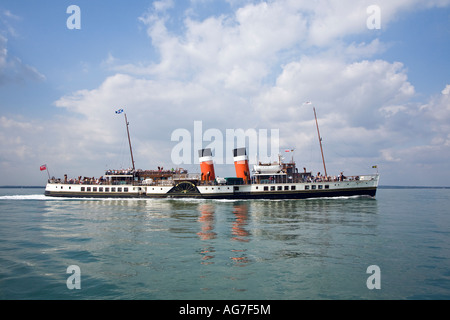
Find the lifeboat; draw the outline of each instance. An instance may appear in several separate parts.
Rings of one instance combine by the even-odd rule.
[[[278,164],[270,164],[268,165],[254,165],[253,170],[255,173],[260,174],[275,174],[280,173],[281,169],[282,171],[282,166]]]

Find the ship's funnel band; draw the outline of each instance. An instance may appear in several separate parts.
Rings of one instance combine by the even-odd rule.
[[[206,162],[211,162],[212,164],[213,160],[213,157],[211,156],[207,156],[199,158],[199,162],[201,163]]]
[[[248,159],[249,158],[245,155],[241,155],[243,156],[236,156],[232,159],[234,159],[234,162],[241,161],[247,161]]]

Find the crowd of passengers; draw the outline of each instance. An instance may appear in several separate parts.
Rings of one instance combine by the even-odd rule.
[[[137,176],[142,175],[151,174],[186,174],[188,170],[181,168],[166,170],[162,167],[159,166],[157,170],[143,170],[139,169],[135,171],[131,168],[127,169],[115,170],[108,170],[105,172],[105,176],[106,177],[102,176],[98,178],[92,177],[84,177],[80,176],[77,178],[72,178],[68,179],[67,174],[64,175],[64,179],[53,177],[47,181],[50,183],[54,183],[77,184],[100,184],[98,185],[107,184],[120,184],[120,182],[112,179],[108,175],[131,175],[135,172]]]
[[[296,178],[290,177],[290,182],[316,183],[319,182],[331,182],[346,181],[359,180],[359,176],[351,177],[345,177],[342,171],[338,176],[325,176],[318,172],[317,175],[303,175],[302,177]],[[275,176],[271,176],[263,180],[269,183],[285,183],[285,177]],[[252,182],[255,183],[256,181],[256,176],[252,176]],[[261,177],[259,180],[261,181]]]
[[[75,184],[100,184],[98,185],[107,184],[119,184],[119,181],[113,181],[112,182],[110,178],[105,178],[102,176],[98,178],[92,177],[85,177],[79,176],[78,178],[74,178],[68,179],[66,174],[63,179],[53,177],[47,181],[50,183],[54,183]]]
[[[318,172],[318,174],[316,176],[312,176],[304,177],[304,182],[332,182],[343,181],[347,179],[347,177],[343,175],[343,172],[342,172],[337,176],[324,176],[320,174],[320,172]],[[352,177],[348,179],[350,180],[359,180],[359,176],[355,176],[357,177]]]
[[[182,168],[177,168],[165,169],[162,167],[158,166],[157,169],[153,170],[146,170],[138,169],[134,171],[130,168],[129,169],[115,170],[107,170],[105,174],[106,175],[129,175],[134,173],[134,172],[138,175],[151,174],[186,174],[187,172],[188,171]]]

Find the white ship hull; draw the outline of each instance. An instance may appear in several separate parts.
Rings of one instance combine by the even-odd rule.
[[[180,181],[167,185],[134,185],[130,184],[120,185],[106,185],[54,183],[48,183],[45,190],[46,196],[61,197],[104,198],[193,198],[216,199],[295,199],[325,197],[354,196],[366,196],[375,197],[379,179],[379,174],[373,175],[361,176],[358,180],[291,183],[260,183],[233,185],[221,184],[205,184],[197,185],[197,181]]]

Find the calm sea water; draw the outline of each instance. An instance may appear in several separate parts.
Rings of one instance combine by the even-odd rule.
[[[0,299],[283,299],[450,299],[450,189],[378,189],[377,199],[349,198],[284,201],[141,200],[94,200],[45,198],[42,189],[12,189],[0,189]],[[80,267],[80,289],[69,290],[66,281],[72,274],[66,270],[71,264]],[[372,274],[366,272],[370,265],[378,265],[380,289],[368,290],[367,280]]]

